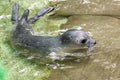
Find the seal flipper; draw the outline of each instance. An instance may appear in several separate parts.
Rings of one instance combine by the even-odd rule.
[[[50,7],[52,8],[43,8],[35,15],[28,20],[28,22],[32,24],[36,21],[42,16],[43,16],[47,13],[52,12],[50,11],[54,10],[54,7]]]
[[[23,22],[24,23],[28,22],[29,11],[30,10],[26,9],[23,14],[20,20],[20,22],[23,26]]]
[[[16,3],[15,2],[12,8],[12,14],[11,18],[12,24],[16,24],[14,23],[18,22],[19,17],[18,16],[19,9],[19,5]]]

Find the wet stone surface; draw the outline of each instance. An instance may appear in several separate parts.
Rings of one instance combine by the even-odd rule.
[[[85,14],[100,15],[109,15],[116,16],[120,15],[120,7],[119,9],[120,5],[119,6],[120,2],[119,0],[108,0],[110,1],[106,0],[64,0],[66,1],[61,1],[59,6],[58,7],[56,11],[56,15],[62,15],[66,16],[71,15],[76,15],[80,14],[81,15]]]
[[[53,71],[49,79],[47,80],[119,80],[120,78],[120,69],[119,71],[120,65],[120,35],[119,37],[120,31],[120,20],[116,18],[108,16],[101,16],[79,15],[73,15],[68,18],[68,22],[65,24],[61,26],[61,30],[62,29],[79,28],[83,30],[84,31],[88,32],[88,34],[92,36],[97,42],[97,44],[93,53],[95,55],[90,56],[89,59],[75,60],[78,62],[67,62],[66,61],[65,66],[68,66],[68,68],[65,67],[65,68],[53,70]]]
[[[71,16],[68,20],[68,22],[60,27],[63,29],[66,29],[80,27],[82,28],[82,30],[86,31],[92,35],[95,39],[97,42],[97,44],[93,53],[94,55],[90,56],[89,59],[78,60],[76,60],[80,62],[67,62],[66,61],[65,66],[68,66],[68,68],[65,67],[65,68],[53,70],[53,71],[49,79],[50,80],[119,80],[120,78],[120,69],[119,71],[120,65],[120,35],[119,37],[120,29],[120,20],[112,17],[102,16]],[[72,66],[71,68],[69,67]]]

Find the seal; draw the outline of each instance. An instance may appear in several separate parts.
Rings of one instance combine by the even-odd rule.
[[[14,44],[15,47],[25,49],[30,52],[31,51],[35,51],[40,52],[38,53],[44,55],[48,55],[52,57],[53,57],[53,52],[57,53],[54,55],[58,54],[67,53],[69,52],[70,53],[69,51],[73,49],[89,49],[93,47],[96,43],[96,41],[91,38],[86,32],[76,29],[72,29],[68,30],[62,34],[57,36],[37,36],[32,34],[31,31],[31,25],[35,22],[41,17],[47,13],[55,9],[53,8],[55,7],[45,8],[41,9],[37,14],[32,17],[28,19],[29,11],[27,8],[23,13],[22,17],[19,20],[18,14],[19,10],[19,6],[16,2],[13,6],[12,11],[12,15],[11,20],[13,25],[14,25],[13,29],[11,33],[10,40],[12,44]],[[66,56],[65,54],[64,56]]]

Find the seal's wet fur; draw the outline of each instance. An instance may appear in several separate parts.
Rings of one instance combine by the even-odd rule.
[[[28,20],[29,10],[27,9],[25,10],[21,18],[19,19],[18,15],[19,7],[19,6],[16,2],[13,6],[12,11],[12,15],[11,20],[14,26],[13,30],[11,34],[11,42],[14,43],[15,46],[18,46],[22,48],[23,47],[25,49],[30,50],[28,51],[35,50],[41,52],[45,54],[48,53],[48,54],[52,52],[56,52],[60,50],[61,51],[65,49],[66,48],[70,48],[68,49],[78,47],[78,48],[82,47],[86,47],[88,48],[92,47],[96,44],[95,40],[94,40],[90,37],[83,31],[75,29],[72,29],[68,30],[61,35],[51,37],[49,36],[38,36],[32,35],[31,30],[31,24],[32,24],[36,21],[42,16],[54,9],[53,7],[49,8],[44,8],[39,11],[36,15],[29,19]]]

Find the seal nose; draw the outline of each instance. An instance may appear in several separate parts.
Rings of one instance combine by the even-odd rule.
[[[96,41],[92,44],[96,45]]]

